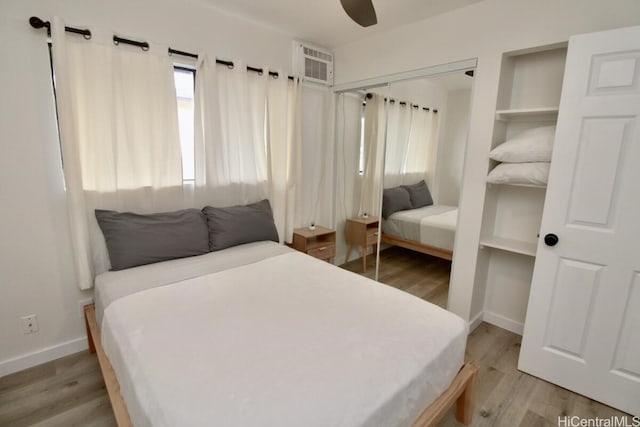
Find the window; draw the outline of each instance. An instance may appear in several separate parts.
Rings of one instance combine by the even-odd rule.
[[[195,70],[177,66],[173,68],[177,99],[179,130],[180,139],[182,151],[182,167],[183,181],[188,182],[193,182],[195,178],[194,128],[194,99],[195,77]]]

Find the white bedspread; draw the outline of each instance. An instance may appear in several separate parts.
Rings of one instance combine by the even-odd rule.
[[[105,272],[96,277],[94,297],[96,310],[96,318],[98,325],[101,325],[104,309],[115,300],[136,292],[204,275],[255,262],[273,256],[293,251],[287,247],[271,241],[261,241],[232,247],[227,249],[198,256],[167,261],[116,271]]]
[[[372,281],[297,252],[290,252],[232,269],[138,292],[114,301],[105,309],[102,332],[103,345],[115,371],[132,420],[136,426],[367,426],[410,426],[424,407],[446,389],[462,365],[466,338],[466,323],[457,316],[402,291]]]
[[[420,208],[396,212],[383,221],[382,227],[384,233],[405,239],[415,241],[442,249],[453,250],[454,243],[458,209],[455,207],[444,205],[431,205]]]

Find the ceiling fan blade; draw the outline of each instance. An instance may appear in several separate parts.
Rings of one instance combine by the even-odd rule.
[[[366,27],[377,24],[377,16],[373,5],[372,0],[340,0],[343,8],[349,17],[361,26]]]

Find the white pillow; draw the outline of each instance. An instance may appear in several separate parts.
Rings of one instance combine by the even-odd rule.
[[[491,159],[502,162],[516,163],[531,162],[549,162],[551,157],[556,126],[552,125],[530,129],[517,134],[508,140],[493,149],[489,155]]]
[[[535,185],[546,186],[548,179],[550,162],[532,162],[530,163],[502,163],[496,166],[488,175],[487,182],[494,184],[508,184]]]

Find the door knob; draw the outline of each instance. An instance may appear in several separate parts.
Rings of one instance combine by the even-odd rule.
[[[546,245],[551,246],[555,246],[559,241],[558,235],[551,233],[544,235],[544,241]]]

